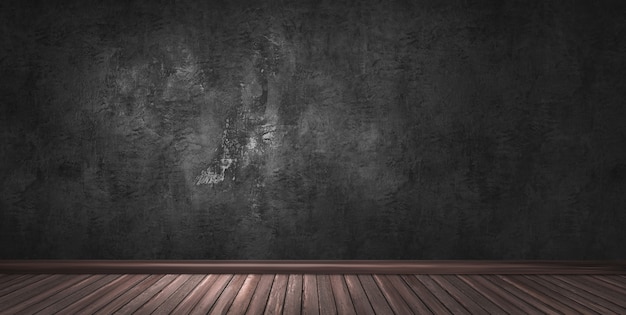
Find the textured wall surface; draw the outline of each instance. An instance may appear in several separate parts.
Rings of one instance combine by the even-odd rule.
[[[622,1],[432,1],[161,1],[10,1],[0,5],[0,258],[167,259],[626,259],[626,21]]]

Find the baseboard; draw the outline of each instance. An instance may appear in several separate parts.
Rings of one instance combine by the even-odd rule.
[[[161,274],[172,273],[176,274],[241,273],[295,273],[338,274],[497,274],[626,274],[626,260],[608,261],[529,261],[441,260],[336,260],[309,260],[305,261],[279,260],[0,260],[0,273],[54,273],[69,274],[120,273],[143,274]]]

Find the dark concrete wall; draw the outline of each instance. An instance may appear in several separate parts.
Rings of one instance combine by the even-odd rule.
[[[220,259],[626,259],[626,25],[621,1],[350,1],[162,1],[145,1],[2,1],[0,9],[0,258]]]

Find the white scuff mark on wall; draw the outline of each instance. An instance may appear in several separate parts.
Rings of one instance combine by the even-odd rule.
[[[277,128],[276,125],[272,124],[266,124],[261,126],[260,131],[262,135],[263,142],[268,144],[272,147],[276,147],[276,143],[274,142],[275,134]]]
[[[257,142],[255,137],[254,136],[250,136],[248,139],[248,143],[246,145],[246,150],[249,151],[256,149],[257,145]]]
[[[210,167],[202,171],[200,175],[196,179],[196,185],[208,184],[211,185],[224,181],[225,177],[225,173],[228,168],[231,167],[235,160],[230,158],[221,158],[220,170],[216,172]]]
[[[232,156],[229,147],[229,140],[227,136],[227,131],[230,126],[230,122],[227,118],[226,123],[226,128],[223,133],[222,140],[222,145],[224,150],[222,154],[222,158],[220,160],[220,164],[216,166],[214,164],[201,171],[201,174],[196,177],[196,184],[197,186],[205,184],[208,185],[213,185],[221,182],[225,180],[225,174],[228,169],[238,160]]]

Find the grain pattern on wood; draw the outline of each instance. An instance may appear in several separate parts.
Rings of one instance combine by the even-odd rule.
[[[123,294],[134,285],[147,277],[144,275],[123,275],[123,276],[107,284],[101,288],[95,291],[91,294],[83,298],[61,312],[72,313],[79,312],[83,314],[93,314],[112,300]]]
[[[563,276],[553,276],[558,279],[583,288],[587,291],[597,296],[621,307],[626,309],[626,296],[615,292],[606,288],[595,284],[577,276],[571,276],[567,277]]]
[[[301,274],[290,274],[285,298],[283,314],[301,314],[302,288],[303,278]]]
[[[205,276],[203,275],[191,275],[187,281],[183,284],[172,294],[159,306],[154,310],[153,314],[172,314],[173,309],[177,307],[180,302],[188,295]]]
[[[22,287],[23,286],[29,283],[29,279],[33,278],[37,276],[37,274],[26,274],[22,275],[17,275],[9,280],[2,284],[2,286],[0,290],[0,294],[5,294],[6,292],[10,292],[16,288]]]
[[[317,286],[319,302],[320,310],[320,315],[332,315],[337,314],[337,310],[330,280],[329,275],[317,275]]]
[[[239,291],[236,296],[231,306],[228,311],[228,314],[244,314],[246,311],[251,301],[253,295],[262,276],[258,274],[252,274],[248,275]]]
[[[514,311],[516,313],[529,314],[541,312],[540,310],[509,292],[509,291],[503,289],[494,283],[486,279],[482,276],[477,276],[457,275],[457,277],[469,285],[478,290],[486,297],[490,299],[505,309]]]
[[[446,307],[449,310],[454,314],[469,314],[469,312],[460,304],[445,290],[434,281],[430,276],[426,275],[414,275],[426,288],[436,296],[438,300],[442,302]]]
[[[576,304],[578,304],[582,311],[591,312],[596,312],[605,313],[610,312],[610,309],[597,304],[581,295],[573,291],[568,290],[551,282],[544,280],[541,276],[535,275],[537,276],[525,276],[526,278],[539,284],[546,288],[551,290],[551,294],[557,296],[561,296],[565,299],[567,299]]]
[[[609,283],[614,286],[624,289],[626,289],[626,280],[618,276],[604,275],[600,276],[596,275],[594,275],[595,278],[605,282]]]
[[[412,289],[408,287],[405,281],[398,275],[374,275],[376,280],[386,284],[387,286],[395,290],[402,298],[407,304],[414,314],[427,314],[432,312],[424,303],[415,293]]]
[[[370,304],[368,297],[363,288],[358,276],[354,275],[345,275],[344,278],[354,306],[357,314],[375,314],[374,310]]]
[[[218,279],[220,275],[212,274],[204,277],[201,282],[195,286],[192,290],[176,307],[172,312],[172,314],[189,314],[200,300],[207,292],[214,282]]]
[[[190,278],[190,275],[177,275],[175,279],[170,283],[168,284],[156,294],[150,298],[147,302],[140,307],[136,312],[140,314],[147,314],[151,313],[173,294],[174,292]]]
[[[317,284],[317,280],[316,275],[312,274],[304,274],[303,277],[303,282],[302,305],[302,313],[305,315],[319,315],[319,307],[320,309]]]
[[[382,275],[372,275],[373,278],[380,290],[384,297],[395,314],[409,314],[414,313],[404,300],[401,295],[394,286],[390,283],[388,279]]]
[[[288,280],[289,276],[282,274],[277,274],[274,279],[268,300],[268,302],[264,312],[264,314],[281,314],[283,313],[285,297],[288,284]]]
[[[582,287],[577,286],[563,281],[552,276],[542,276],[544,280],[554,284],[566,290],[574,293],[582,297],[587,301],[596,305],[600,307],[610,309],[611,311],[619,314],[625,308],[623,308],[600,297],[589,292]]]
[[[481,279],[481,278],[491,282],[505,292],[509,292],[512,299],[516,299],[524,302],[529,304],[543,312],[547,314],[561,314],[556,307],[552,307],[537,299],[531,294],[504,280],[498,277],[489,275],[485,275],[476,278]]]
[[[52,287],[44,291],[42,291],[35,296],[31,298],[26,301],[21,301],[15,305],[14,304],[11,308],[9,304],[0,306],[0,311],[7,314],[16,314],[19,312],[25,313],[24,310],[30,307],[46,300],[63,290],[74,285],[76,285],[87,278],[88,278],[88,275],[76,275],[69,278],[61,279]]]
[[[116,298],[96,312],[95,314],[100,315],[112,314],[114,312],[146,290],[164,276],[162,275],[150,275],[131,288],[123,294]]]
[[[41,313],[46,314],[53,314],[62,310],[63,309],[95,291],[113,281],[121,277],[119,275],[106,275],[106,276],[97,278],[97,281],[91,282],[86,286],[76,291],[68,292],[59,300],[52,304],[47,306],[41,310]]]
[[[615,275],[609,277],[581,275],[362,275],[283,274],[158,275],[127,274],[123,275],[42,275],[35,277],[23,277],[30,283],[0,297],[0,314],[66,313],[105,314],[147,313],[158,314],[227,314],[296,314],[300,313],[315,314],[456,314],[465,312],[473,314],[528,314],[543,313],[626,314],[626,290],[621,285],[622,277]]]
[[[476,314],[485,313],[485,310],[481,306],[471,299],[451,282],[439,275],[430,275],[429,278],[436,282],[436,283],[446,291],[460,304],[467,310],[472,314]]]
[[[236,274],[227,285],[211,310],[211,313],[218,314],[226,314],[231,305],[246,279],[248,275],[242,274]]]
[[[586,282],[587,283],[592,283],[594,287],[599,288],[599,289],[603,288],[606,290],[622,296],[626,297],[626,288],[622,288],[618,286],[613,285],[601,280],[591,276],[583,275],[581,275],[576,277],[576,278]]]
[[[246,309],[246,314],[257,315],[263,314],[265,308],[268,303],[269,295],[270,294],[275,275],[273,274],[263,274],[260,279],[255,291],[253,295],[247,310]]]
[[[338,314],[347,314],[352,315],[356,314],[356,312],[348,289],[343,275],[329,275],[329,277],[335,300],[335,304],[337,308]]]
[[[393,313],[393,312],[388,302],[382,293],[380,289],[375,281],[371,275],[357,275],[364,289],[372,307],[377,314],[389,314]]]
[[[104,275],[88,275],[88,277],[76,283],[66,287],[66,288],[53,293],[41,301],[33,304],[19,311],[24,314],[32,314],[36,313],[45,308],[77,292],[86,288],[91,284],[104,277]]]
[[[228,274],[223,274],[225,275],[220,275],[201,298],[190,313],[193,314],[207,314],[211,309],[219,298],[226,287],[232,279],[234,275]]]
[[[499,307],[486,297],[458,278],[454,275],[441,275],[441,277],[450,283],[454,287],[461,291],[470,300],[474,301],[490,314],[500,314],[505,313],[503,307]]]
[[[536,299],[541,301],[546,304],[550,305],[554,308],[561,312],[568,314],[575,313],[576,311],[576,306],[570,305],[568,300],[554,297],[550,294],[549,290],[542,286],[525,278],[517,276],[507,275],[501,276],[496,276],[526,292],[531,295]]]
[[[178,277],[175,275],[165,275],[157,281],[157,282],[135,297],[121,308],[114,313],[116,314],[130,314],[135,312],[156,295],[164,288]]]
[[[449,310],[442,303],[432,292],[421,283],[418,279],[411,275],[402,275],[401,277],[407,284],[433,313],[438,314],[451,314]]]
[[[50,275],[44,274],[38,275],[28,275],[12,281],[7,285],[0,289],[0,296],[3,297],[14,292],[19,290],[32,284],[48,277]]]
[[[7,283],[11,282],[12,281],[17,278],[21,277],[25,277],[27,275],[19,274],[4,274],[0,279],[0,286],[5,287]]]
[[[50,288],[59,283],[58,281],[63,281],[64,277],[60,275],[48,275],[43,278],[39,279],[39,280],[21,288],[11,292],[3,296],[0,296],[0,305],[4,307],[8,307],[12,306],[16,304],[23,303],[28,300],[45,290]]]

